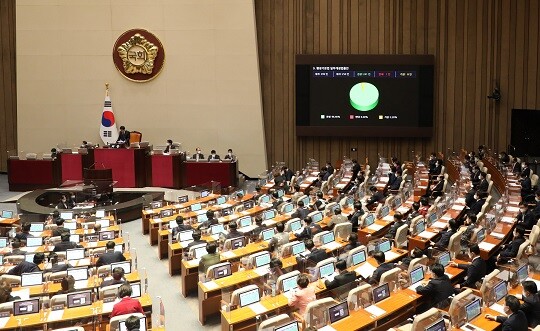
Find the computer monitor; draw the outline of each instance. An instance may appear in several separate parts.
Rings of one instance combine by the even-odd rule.
[[[150,204],[153,209],[161,208],[163,206],[163,202],[161,201],[152,201]]]
[[[96,219],[96,224],[98,224],[102,227],[100,228],[106,228],[110,226],[110,220],[108,219],[98,219],[97,221]]]
[[[224,204],[227,200],[227,197],[225,196],[221,196],[217,198],[215,204],[218,205]]]
[[[445,251],[446,252],[441,253],[438,258],[439,263],[445,267],[450,263],[451,259],[450,253]]]
[[[266,229],[261,232],[260,236],[263,241],[267,241],[271,239],[275,234],[275,228],[268,228],[270,229]]]
[[[8,238],[6,237],[0,237],[0,248],[4,248],[7,247],[8,243]]]
[[[116,244],[114,247],[114,251],[117,252],[123,253],[124,251],[124,245],[122,244]]]
[[[67,249],[66,252],[66,260],[70,261],[73,260],[77,260],[84,259],[85,257],[85,252],[84,248],[76,248],[74,249]]]
[[[193,235],[192,237],[193,231],[194,230],[185,230],[187,231],[182,231],[178,233],[178,241],[181,242],[186,241],[193,240]]]
[[[411,286],[420,282],[424,279],[424,273],[423,266],[419,266],[415,268],[410,272],[410,284]]]
[[[426,331],[447,331],[445,320],[442,318],[441,318],[434,323],[428,326],[425,330]]]
[[[331,242],[335,241],[334,233],[333,232],[329,232],[324,234],[321,236],[321,241],[323,245],[327,244]]]
[[[147,331],[146,324],[146,317],[141,317],[139,320],[139,331]],[[119,323],[119,331],[128,331],[125,324],[125,320],[120,322]]]
[[[318,212],[314,213],[311,217],[313,223],[317,223],[323,220],[324,217],[322,212]]]
[[[253,200],[250,200],[243,202],[243,205],[245,210],[253,208],[255,205],[255,201]]]
[[[72,220],[73,218],[73,212],[61,212],[60,214],[60,218],[64,219],[65,220]]]
[[[260,296],[259,289],[257,288],[239,294],[239,299],[240,307],[243,307],[260,301]]]
[[[519,284],[528,278],[528,265],[526,264],[524,264],[517,269],[516,273]]]
[[[228,216],[232,214],[233,209],[232,207],[228,207],[226,208],[222,208],[220,212],[221,216]]]
[[[436,222],[438,218],[438,217],[436,213],[433,213],[429,215],[427,219],[428,219],[428,223],[430,227],[434,222]]]
[[[213,278],[215,279],[219,279],[225,277],[226,277],[232,274],[231,265],[232,264],[228,263],[214,268],[213,271]]]
[[[13,304],[13,315],[16,316],[25,315],[27,314],[38,313],[40,309],[39,300],[40,299],[28,299],[30,300],[15,301]]]
[[[335,272],[334,263],[332,262],[330,262],[319,267],[319,276],[320,278],[324,278],[329,276],[333,274]]]
[[[67,269],[67,275],[70,276],[70,275],[73,276],[76,281],[83,280],[87,280],[88,278],[88,268],[86,267],[77,267],[75,268],[71,268]]]
[[[109,240],[113,240],[115,237],[114,231],[103,231],[99,232],[99,240],[102,241]]]
[[[349,206],[353,205],[354,201],[354,197],[350,196],[348,197],[347,197],[346,201],[346,205]]]
[[[21,286],[30,286],[39,285],[43,283],[43,273],[41,272],[32,272],[30,273],[25,273],[21,274]]]
[[[352,255],[352,265],[355,266],[362,263],[366,261],[366,254],[365,250],[362,250],[353,254]]]
[[[185,196],[179,196],[178,198],[178,202],[180,203],[184,203],[188,202],[189,198],[188,200],[188,195],[183,195]]]
[[[470,322],[475,318],[481,314],[481,302],[480,298],[477,298],[465,306],[466,316],[468,322]]]
[[[40,232],[44,231],[44,223],[31,223],[30,232]]]
[[[75,222],[64,222],[63,225],[63,227],[71,231],[73,231],[77,229],[77,223]]]
[[[486,233],[486,229],[484,228],[480,228],[477,232],[476,240],[478,244],[479,243],[481,242],[485,239]]]
[[[263,254],[257,255],[255,258],[255,267],[258,268],[260,267],[269,265],[271,260],[271,257],[268,251]]]
[[[34,247],[41,246],[43,243],[43,238],[41,237],[27,237],[26,242],[26,246],[29,247]]]
[[[507,296],[508,292],[507,284],[505,281],[501,281],[494,287],[495,301],[496,302]]]
[[[293,322],[288,322],[288,323],[275,328],[274,329],[273,331],[299,331],[299,323],[296,321],[291,321]]]
[[[400,205],[401,207],[402,201],[401,197],[395,197],[393,201],[393,207],[394,209],[399,207]]]
[[[96,218],[104,218],[105,216],[105,210],[101,209],[100,210],[96,210],[95,215]]]
[[[283,293],[285,293],[298,287],[297,283],[298,275],[294,275],[283,279],[282,282],[282,289]]]
[[[365,227],[369,226],[373,224],[375,220],[375,215],[373,213],[369,213],[365,218],[363,223],[364,227]]]
[[[13,214],[14,212],[10,210],[2,210],[1,218],[9,218],[7,219],[13,218]]]
[[[385,239],[380,242],[379,243],[377,247],[378,247],[378,251],[387,252],[391,250],[391,244],[390,240]]]
[[[276,211],[272,209],[272,210],[265,211],[263,214],[263,219],[266,220],[272,219],[276,217]]]
[[[241,228],[251,226],[251,217],[249,216],[244,216],[237,220],[237,224],[239,228]]]
[[[290,223],[290,230],[293,232],[299,231],[302,226],[301,221],[299,220],[297,220]]]
[[[260,203],[264,203],[266,204],[270,202],[270,196],[268,195],[264,195],[259,198]]]
[[[208,215],[207,217],[206,213],[202,213],[204,214],[197,215],[197,223],[201,223],[204,222],[208,220]]]
[[[121,261],[123,262],[119,262],[111,263],[110,271],[111,275],[115,267],[121,267],[124,271],[125,274],[130,274],[131,272],[131,265],[130,261]]]
[[[174,211],[172,210],[174,209],[165,209],[160,212],[160,217],[163,218],[172,216]]]
[[[202,190],[200,193],[200,197],[203,198],[204,198],[210,195],[211,191],[212,190]]]
[[[194,258],[197,259],[201,258],[204,255],[208,254],[206,248],[206,246],[202,246],[202,247],[195,248],[193,251]]]
[[[29,253],[25,254],[25,261],[28,262],[33,263],[33,259],[35,255],[35,253]]]
[[[310,197],[307,195],[303,195],[305,196],[300,197],[297,202],[298,205],[298,202],[302,201],[303,202],[305,207],[307,207],[309,205],[310,201]]]
[[[135,283],[130,283],[130,284],[132,291],[131,298],[137,298],[141,297],[141,283],[139,282],[133,282]]]
[[[190,208],[191,211],[198,211],[202,209],[202,205],[199,203],[195,203],[191,205]]]
[[[386,283],[381,285],[374,288],[373,289],[372,294],[373,292],[373,299],[374,303],[377,303],[389,297],[390,295],[389,285],[390,284]]]
[[[380,210],[379,217],[382,218],[388,215],[390,211],[390,207],[388,206],[382,206]]]
[[[297,243],[292,246],[292,255],[297,255],[302,253],[306,250],[305,243],[302,241]]]
[[[287,203],[283,205],[282,209],[283,213],[291,213],[293,211],[294,207],[295,206],[291,203]]]
[[[420,220],[415,226],[415,233],[418,234],[423,232],[424,230],[425,232],[426,225],[424,220]]]
[[[67,294],[67,304],[68,308],[74,308],[83,306],[87,306],[92,304],[92,295],[91,291],[82,291],[84,292],[80,292]]]
[[[225,232],[225,229],[223,224],[215,224],[217,225],[212,225],[210,228],[212,235],[214,235],[219,234]]]
[[[331,323],[334,323],[340,320],[349,316],[348,302],[346,301],[333,306],[328,309],[329,318]]]
[[[76,234],[71,234],[70,237],[69,241],[71,242],[75,242],[76,243],[80,242],[80,235]]]
[[[231,240],[231,249],[236,249],[242,247],[244,247],[245,243],[245,237],[240,237],[232,239]]]

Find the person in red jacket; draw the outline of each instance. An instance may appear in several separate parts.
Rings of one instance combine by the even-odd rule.
[[[126,282],[119,287],[118,292],[118,296],[121,300],[113,306],[113,311],[112,309],[111,317],[127,314],[140,313],[145,314],[139,301],[139,300],[131,298],[132,290],[130,284]]]

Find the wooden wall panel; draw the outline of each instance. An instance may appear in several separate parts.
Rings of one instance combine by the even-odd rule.
[[[16,89],[16,55],[15,32],[15,0],[4,0],[0,2],[0,172],[7,172],[7,151],[16,150],[17,142],[17,136]]]
[[[311,157],[320,161],[337,160],[345,155],[362,160],[367,156],[375,166],[378,154],[385,156],[396,155],[402,159],[411,159],[412,150],[425,156],[432,151],[444,151],[475,148],[480,144],[486,144],[494,151],[504,150],[510,140],[511,108],[540,109],[540,79],[539,6],[537,0],[489,0],[467,1],[443,0],[436,1],[422,0],[255,0],[260,63],[268,161],[284,161],[294,168],[300,168]],[[295,136],[294,54],[435,54],[436,64],[434,133],[431,139],[367,138],[324,138]],[[496,82],[501,87],[502,99],[498,104],[485,97],[491,93]],[[357,152],[349,151],[356,146]]]

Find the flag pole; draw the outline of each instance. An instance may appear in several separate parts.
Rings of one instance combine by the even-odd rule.
[[[105,83],[106,89],[106,96],[109,96],[109,83]]]

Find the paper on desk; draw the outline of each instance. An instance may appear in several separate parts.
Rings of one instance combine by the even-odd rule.
[[[510,206],[506,208],[508,209],[507,210],[511,212],[519,212],[520,210],[518,207]]]
[[[17,296],[21,298],[21,300],[28,300],[30,297],[30,289],[28,288],[23,288],[21,289],[16,291],[12,291],[11,294],[14,298],[15,297]]]
[[[2,317],[4,318],[0,318],[0,328],[4,328],[8,321],[9,321],[10,317]]]
[[[259,302],[257,303],[255,303],[248,306],[256,315],[259,315],[264,313],[268,310]]]
[[[513,217],[505,216],[506,217],[502,217],[501,220],[503,222],[512,224],[514,223],[514,219]]]
[[[431,226],[435,228],[443,229],[447,227],[447,223],[445,222],[438,221],[434,222]]]
[[[64,309],[59,309],[59,310],[51,311],[49,313],[47,319],[48,322],[51,322],[59,320],[63,318]]]
[[[380,176],[379,181],[383,183],[387,183],[389,181],[389,177],[381,177]]]
[[[43,232],[29,232],[29,234],[33,237],[39,237],[41,236]]]
[[[308,177],[307,176],[306,181],[313,181],[317,180],[317,177]]]
[[[465,204],[465,198],[461,197],[457,199],[456,198],[456,203],[461,204]]]
[[[375,187],[382,188],[386,187],[386,184],[384,183],[378,183],[374,185]]]
[[[115,300],[115,301],[104,303],[102,308],[103,313],[108,313],[112,312],[114,305],[120,300]]]
[[[442,220],[449,221],[452,217],[450,215],[446,214],[442,216],[441,219]]]
[[[427,189],[427,186],[425,185],[419,185],[418,188],[421,189]]]
[[[489,243],[488,243],[484,241],[478,244],[479,248],[486,251],[490,251],[492,249],[497,245]]]
[[[377,317],[381,316],[386,313],[386,311],[374,305],[372,305],[366,308],[365,307],[365,312],[366,311],[373,315]]]
[[[376,269],[376,267],[372,266],[370,263],[366,262],[359,267],[355,269],[355,272],[361,275],[363,278],[367,278],[371,276]]]
[[[207,281],[209,282],[204,282],[203,285],[209,290],[213,290],[217,288],[218,288],[218,284],[214,281]]]
[[[226,258],[232,258],[236,257],[236,254],[232,251],[228,251],[221,253],[222,256]]]
[[[502,239],[501,240],[504,238],[504,234],[496,232],[491,232],[490,235],[498,239]]]
[[[392,251],[387,251],[389,252],[385,252],[385,257],[387,261],[390,261],[398,258],[399,256],[400,258],[400,254],[396,253]]]
[[[394,218],[392,215],[388,215],[382,218],[382,219],[387,222],[391,222],[395,219]]]
[[[438,234],[433,232],[428,231],[424,231],[420,233],[419,232],[418,236],[425,239],[430,239],[434,237],[434,236]]]
[[[405,206],[400,206],[402,207],[399,207],[396,211],[402,214],[404,214],[408,212],[410,208]]]
[[[42,246],[38,246],[34,247],[24,247],[20,249],[24,251],[27,252],[36,252],[37,249],[41,247]]]
[[[377,231],[383,228],[384,227],[383,225],[375,224],[371,224],[371,225],[367,227],[369,229],[375,231]]]
[[[146,210],[147,215],[148,214],[150,214],[154,213],[154,210],[153,209],[150,209]]]
[[[451,209],[459,211],[463,210],[465,206],[464,205],[460,205],[454,204],[451,208]]]
[[[268,266],[265,266],[261,267],[254,269],[254,272],[258,274],[259,276],[263,276],[269,273],[269,268]]]
[[[506,313],[504,311],[504,307],[501,305],[497,303],[495,303],[488,308],[490,308],[504,315],[506,315]]]
[[[346,185],[347,184],[341,183],[334,186],[339,189],[343,189]]]
[[[336,331],[336,329],[335,329],[331,326],[329,325],[327,325],[323,327],[318,329],[320,331]]]
[[[341,246],[342,245],[337,242],[333,241],[334,242],[330,242],[322,246],[324,249],[333,250],[340,248]]]
[[[87,242],[86,247],[88,248],[92,248],[97,247],[97,244],[99,243],[95,242]]]

